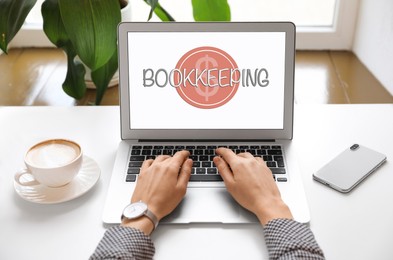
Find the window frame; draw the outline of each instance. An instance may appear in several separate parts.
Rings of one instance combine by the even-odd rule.
[[[359,2],[358,0],[336,0],[335,14],[333,26],[329,27],[298,27],[297,36],[297,49],[306,50],[321,50],[325,49],[334,50],[352,50],[358,12]]]

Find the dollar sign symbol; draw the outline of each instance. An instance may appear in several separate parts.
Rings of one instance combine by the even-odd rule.
[[[199,87],[201,86],[196,87],[196,92],[205,99],[205,103],[209,101],[209,97],[213,96],[218,93],[219,87],[218,89],[218,83],[216,78],[211,78],[210,80],[215,82],[215,84],[210,84],[213,85],[217,85],[216,87],[211,87],[205,86],[204,91]],[[212,68],[219,66],[217,62],[214,58],[210,57],[206,54],[205,56],[198,59],[195,66],[198,71],[202,71],[202,64],[204,65],[203,69],[209,70],[209,63],[213,64]],[[208,84],[211,82],[207,82],[207,77],[205,72],[202,76],[203,77],[207,83]]]

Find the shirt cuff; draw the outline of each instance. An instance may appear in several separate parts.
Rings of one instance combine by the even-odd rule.
[[[317,243],[311,230],[306,225],[290,219],[275,219],[268,222],[265,228],[265,236],[266,242],[269,252],[270,259],[278,259],[281,257],[298,257],[304,259],[324,259],[323,252]]]
[[[155,251],[154,245],[150,237],[145,235],[142,231],[134,228],[119,226],[109,228],[105,233],[104,236],[98,245],[95,251],[90,259],[152,259],[154,255]]]

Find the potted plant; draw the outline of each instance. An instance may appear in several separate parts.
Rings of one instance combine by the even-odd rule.
[[[67,73],[62,86],[65,93],[76,99],[82,99],[86,92],[86,85],[85,78],[86,70],[84,64],[91,72],[91,78],[97,90],[95,104],[100,104],[108,85],[118,68],[117,51],[117,26],[121,19],[121,8],[128,4],[128,0],[45,0],[41,7],[41,11],[44,23],[43,28],[48,39],[57,47],[63,49],[67,57]],[[20,29],[30,11],[35,4],[37,0],[0,0],[0,49],[7,53],[8,44]],[[195,21],[230,21],[230,11],[227,0],[192,0],[193,12]],[[151,7],[148,20],[152,17],[153,12],[163,21],[174,21],[173,17],[159,4],[158,0],[143,0]]]

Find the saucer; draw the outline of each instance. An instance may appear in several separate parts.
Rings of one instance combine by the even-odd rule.
[[[55,188],[52,188],[41,184],[32,186],[23,186],[14,181],[14,188],[18,195],[24,199],[31,202],[42,204],[54,204],[68,201],[76,198],[81,196],[91,189],[97,182],[100,176],[100,169],[97,163],[93,159],[89,157],[84,155],[82,164],[81,168],[79,172],[73,180],[69,183],[63,186]]]

